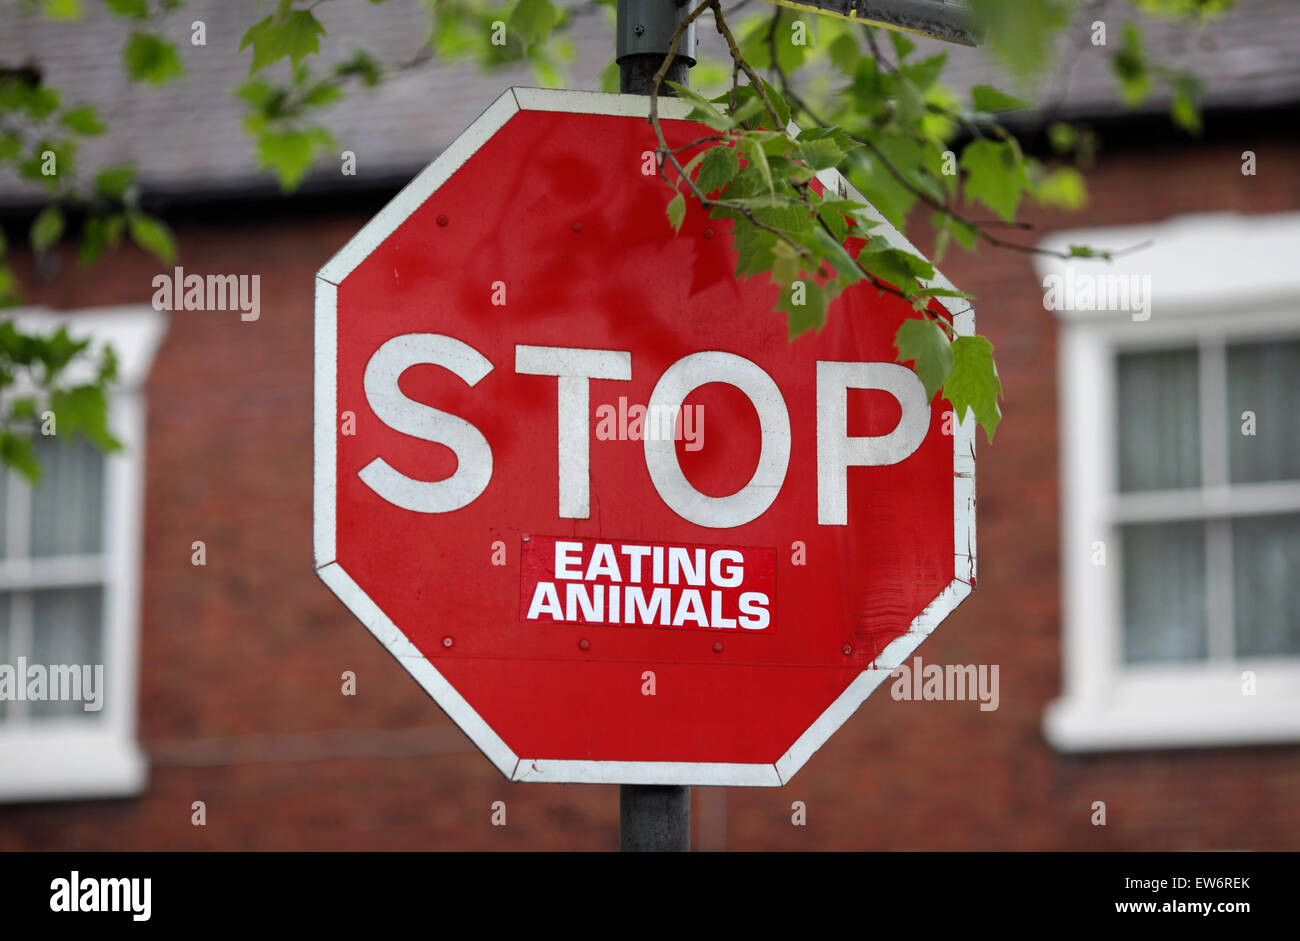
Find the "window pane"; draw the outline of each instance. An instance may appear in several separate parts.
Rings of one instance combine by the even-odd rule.
[[[1233,520],[1235,639],[1237,656],[1300,656],[1300,514],[1272,518],[1264,517]]]
[[[78,435],[72,443],[56,437],[39,437],[36,442],[36,457],[42,468],[41,481],[33,491],[32,501],[30,553],[34,557],[79,554],[95,554],[101,552],[104,474],[103,456],[90,444]]]
[[[94,681],[94,665],[103,665],[102,648],[102,588],[96,587],[44,590],[33,593],[33,649],[29,662],[49,667],[60,665],[77,666],[90,665],[92,685]],[[84,711],[82,701],[55,701],[29,702],[30,714],[35,717],[52,715],[95,717],[99,713]],[[80,695],[88,699],[89,691],[83,688]],[[96,686],[92,686],[102,698],[104,691]],[[49,695],[53,697],[54,689],[51,681]]]
[[[1132,525],[1123,529],[1124,639],[1123,654],[1126,663],[1135,663],[1205,659],[1207,653],[1207,626],[1205,546],[1205,524],[1193,522]]]
[[[1199,358],[1196,349],[1121,354],[1118,359],[1117,426],[1119,430],[1119,482],[1121,491],[1195,487],[1201,482],[1199,383]]]
[[[1300,479],[1300,397],[1296,383],[1300,376],[1300,341],[1274,342],[1232,346],[1227,350],[1230,478],[1232,482],[1252,482]],[[1243,412],[1254,413],[1254,435],[1243,434]]]
[[[7,510],[9,487],[9,472],[4,468],[0,466],[0,559],[9,558],[8,533],[8,515]]]
[[[16,668],[16,658],[13,654],[10,637],[10,600],[11,596],[7,593],[0,593],[0,664],[7,664]],[[8,715],[8,702],[0,699],[0,725]]]

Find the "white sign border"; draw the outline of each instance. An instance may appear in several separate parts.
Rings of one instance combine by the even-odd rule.
[[[315,320],[314,483],[313,543],[316,573],[499,770],[512,781],[579,783],[727,786],[780,786],[787,782],[871,694],[970,593],[976,576],[975,501],[975,422],[971,415],[954,427],[954,579],[931,604],[854,681],[775,763],[644,762],[519,758],[336,561],[337,375],[337,286],[515,114],[524,110],[643,117],[649,112],[645,96],[511,87],[344,246],[317,274]],[[845,197],[867,202],[836,170],[819,173],[823,184]],[[873,231],[894,246],[919,254],[907,239],[873,210],[880,223]],[[975,328],[974,309],[968,305],[950,311],[957,335],[972,335]],[[689,104],[666,97],[660,100],[660,117],[682,120],[691,111]],[[954,285],[938,271],[930,284],[951,289]]]

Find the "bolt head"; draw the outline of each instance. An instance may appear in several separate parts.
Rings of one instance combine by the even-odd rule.
[[[444,647],[448,648],[452,647],[454,642],[451,636],[444,637],[442,642]]]

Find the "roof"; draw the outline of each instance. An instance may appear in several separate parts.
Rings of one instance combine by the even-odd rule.
[[[146,191],[173,195],[274,192],[274,182],[257,166],[252,142],[242,128],[243,107],[231,90],[248,78],[249,52],[236,51],[249,17],[247,6],[216,0],[192,0],[162,22],[159,31],[179,45],[185,76],[160,87],[130,84],[121,65],[121,51],[130,27],[99,4],[87,4],[85,18],[73,24],[48,22],[6,6],[0,14],[0,60],[11,66],[38,62],[50,83],[64,91],[65,103],[88,101],[98,104],[111,132],[83,141],[78,162],[89,169],[134,160]],[[535,83],[529,71],[517,67],[483,75],[473,63],[457,65],[430,64],[401,73],[375,90],[353,89],[345,99],[321,111],[321,121],[335,133],[340,149],[356,153],[358,176],[346,177],[328,163],[317,167],[305,188],[335,191],[380,181],[403,181],[425,165],[509,85]],[[1147,32],[1149,54],[1167,64],[1190,67],[1207,79],[1209,106],[1248,109],[1300,101],[1300,4],[1292,0],[1239,0],[1236,10],[1201,31],[1155,23]],[[362,47],[380,62],[402,62],[417,54],[428,29],[428,11],[422,0],[397,0],[376,6],[362,0],[340,0],[314,8],[328,32],[322,43],[322,62],[336,62]],[[1089,43],[1092,19],[1107,21],[1111,47],[1118,41],[1127,3],[1107,0],[1092,5],[1062,40],[1063,76],[1045,83],[1043,94],[1063,115],[1099,117],[1120,111],[1108,57]],[[597,89],[600,71],[613,57],[612,10],[587,2],[574,7],[572,37],[578,54],[565,74],[571,88]],[[924,50],[943,48],[950,56],[945,80],[959,90],[980,83],[1009,84],[983,50],[919,40]],[[0,175],[0,194],[19,202],[40,192],[9,173]],[[723,53],[713,28],[699,28],[700,50]],[[207,46],[190,45],[191,22],[206,24]],[[751,4],[743,13],[766,12],[762,4]],[[1146,107],[1161,108],[1158,96]]]

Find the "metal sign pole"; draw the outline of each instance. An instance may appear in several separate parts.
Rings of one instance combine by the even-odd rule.
[[[693,0],[618,0],[616,12],[616,56],[620,71],[620,92],[627,94],[650,95],[654,77],[671,47],[671,42],[681,20],[694,6]],[[620,852],[688,852],[690,848],[690,788],[686,786],[620,785]],[[679,42],[676,55],[665,78],[682,85],[688,85],[690,67],[695,64],[695,24],[690,24]],[[661,94],[673,95],[672,88],[661,85]]]

